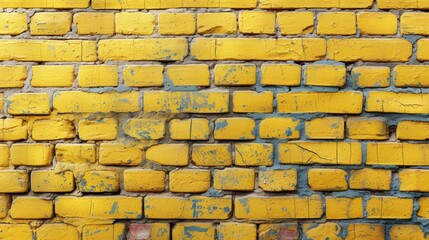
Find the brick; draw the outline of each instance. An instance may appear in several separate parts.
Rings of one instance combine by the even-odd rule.
[[[154,162],[162,165],[171,166],[185,166],[189,164],[189,145],[185,144],[158,144],[160,145],[155,145],[147,149],[146,156],[146,160]]]
[[[196,196],[187,198],[179,197],[148,196],[144,198],[145,214],[145,218],[152,219],[201,219],[199,220],[208,219],[228,219],[232,211],[232,201],[231,197],[215,198],[210,197]]]
[[[76,24],[77,28],[77,33],[80,35],[93,35],[98,34],[109,35],[113,35],[115,30],[114,21],[114,13],[106,13],[84,12],[81,12],[74,14],[73,19],[74,24]]]
[[[193,41],[191,48],[191,55],[198,60],[282,60],[305,61],[310,61],[319,60],[325,57],[326,53],[326,40],[319,38],[307,38],[305,39],[299,38],[266,39],[252,38],[198,38]],[[409,50],[411,55],[411,45]],[[252,48],[252,52],[248,50]]]
[[[388,87],[390,84],[390,68],[388,67],[379,67],[366,66],[362,67],[354,67],[351,72],[352,83],[353,87]]]
[[[256,66],[252,64],[217,64],[214,69],[215,73],[214,80],[215,85],[224,86],[243,86],[252,85],[256,84]]]
[[[239,239],[256,240],[257,238],[257,225],[255,224],[244,223],[224,222],[226,223],[220,223],[217,228],[217,232],[219,237],[219,240],[234,239],[234,238]]]
[[[241,33],[248,34],[275,34],[275,26],[276,14],[272,12],[254,11],[243,11],[239,13],[239,29]]]
[[[384,227],[383,225],[375,224],[359,223],[355,223],[353,224],[349,224],[347,227],[348,234],[346,238],[344,239],[348,240],[361,239],[373,240],[384,239],[385,234]]]
[[[269,113],[273,112],[273,106],[274,96],[273,92],[269,91],[262,92],[248,91],[233,91],[233,111],[236,113]]]
[[[239,143],[234,145],[234,149],[235,155],[234,164],[238,166],[269,166],[273,165],[273,145],[269,143]]]
[[[140,9],[144,9],[145,7],[145,3],[148,1],[142,1],[124,0],[119,2],[114,0],[94,0],[90,2],[93,9]]]
[[[27,139],[28,134],[27,133],[28,128],[27,121],[26,123],[23,119],[15,118],[7,118],[5,119],[0,119],[0,140],[3,141],[10,141]]]
[[[49,200],[45,200],[37,197],[18,197],[13,200],[10,210],[10,214],[11,218],[16,219],[48,219],[53,218],[53,202]]]
[[[19,166],[47,166],[51,165],[53,158],[54,150],[53,145],[49,144],[41,143],[19,143],[17,144],[13,144],[10,149],[10,156],[12,165]]]
[[[429,60],[429,56],[427,53],[429,49],[429,40],[427,39],[419,39],[417,42],[417,59],[421,61],[425,61]]]
[[[1,0],[0,3],[0,7],[5,8],[57,8],[62,9],[83,8],[87,8],[89,5],[89,0],[72,0],[74,1],[68,0],[17,0],[19,1],[13,0]]]
[[[429,14],[427,13],[410,12],[406,12],[401,15],[400,20],[400,24],[401,22],[400,28],[401,34],[405,34],[424,35],[429,35],[429,27],[426,26],[429,24]]]
[[[32,171],[31,176],[31,190],[36,193],[41,192],[41,193],[52,192],[72,192],[75,186],[74,183],[74,174],[70,171],[66,171],[57,173],[57,172],[50,170],[40,170],[38,171]]]
[[[343,117],[325,117],[323,118],[315,118],[305,123],[305,133],[307,138],[312,139],[344,139],[345,122]]]
[[[7,217],[10,206],[10,196],[5,194],[1,194],[3,195],[0,195],[0,217],[3,218]]]
[[[0,88],[20,88],[24,86],[24,82],[27,78],[27,68],[26,66],[14,65],[4,65],[0,66]]]
[[[210,85],[210,77],[209,66],[204,64],[190,64],[186,65],[169,65],[166,71],[166,80],[168,85],[175,86],[206,86],[206,87]]]
[[[318,195],[314,195],[307,197],[290,196],[284,197],[236,197],[234,202],[235,210],[234,214],[237,219],[262,220],[273,219],[314,219],[319,218],[323,215],[322,204],[322,198]]]
[[[157,112],[180,113],[223,113],[229,111],[229,91],[210,92],[206,91],[192,92],[176,92],[156,91],[144,92],[143,107],[144,112]]]
[[[232,34],[236,33],[237,29],[237,18],[235,13],[230,13],[224,12],[226,13],[199,13],[197,16],[197,30],[199,34]],[[223,21],[219,21],[220,18]]]
[[[137,139],[150,140],[155,140],[162,139],[165,134],[165,119],[141,118],[130,118],[122,127],[124,133],[132,137]]]
[[[154,14],[150,13],[134,12],[120,12],[115,14],[115,32],[120,34],[127,35],[150,35],[154,33],[155,23],[155,18]]]
[[[188,222],[181,222],[183,223],[178,222],[180,223],[176,223],[172,230],[172,239],[207,239],[207,240],[211,239],[215,239],[215,228],[213,224],[213,223]]]
[[[429,99],[429,95],[422,93],[401,93],[378,91],[368,92],[366,99],[366,111],[369,112],[401,113],[416,114],[425,114],[429,113],[429,106],[426,104]]]
[[[32,74],[31,85],[34,87],[71,87],[73,83],[75,78],[74,71],[74,65],[40,65],[38,66],[32,66]]]
[[[418,225],[405,224],[401,224],[399,225],[395,225],[390,228],[390,230],[389,235],[392,240],[409,239],[417,239],[422,240],[427,239],[427,237],[426,233],[422,231],[421,227]]]
[[[366,207],[367,217],[369,219],[410,219],[413,212],[413,198],[402,198],[386,196],[373,196],[368,199]]]
[[[27,14],[25,13],[0,13],[0,34],[9,35],[17,35],[22,33],[28,30],[27,23]],[[2,4],[1,1],[0,4]]]
[[[327,65],[321,64],[314,64],[310,65],[304,66],[305,72],[304,71],[305,84],[312,86],[324,86],[341,87],[345,85],[346,81],[346,69],[344,65],[340,64],[335,64],[337,65],[331,64]]]
[[[154,0],[146,0],[145,5],[147,9],[156,9],[179,8],[226,8],[241,9],[252,8],[250,9],[256,8],[257,4],[257,0],[253,0],[231,1],[201,1],[187,0],[179,2],[175,0],[166,0],[162,1]]]
[[[315,239],[319,238],[320,239],[341,240],[341,233],[342,227],[338,223],[328,222],[326,223],[318,223],[320,224],[307,223],[302,225],[303,237],[307,239]]]
[[[231,166],[232,164],[231,148],[230,144],[193,144],[192,149],[192,154],[191,158],[193,164],[199,166]]]
[[[351,169],[349,183],[350,181],[350,189],[367,190],[381,191],[386,190],[390,190],[391,181],[392,175],[391,170],[376,169],[366,168],[362,168],[364,169],[352,170]]]
[[[413,121],[400,121],[397,126],[396,133],[396,138],[402,140],[424,140],[429,139],[429,122]]]
[[[365,61],[374,62],[403,62],[408,61],[412,53],[412,45],[407,39],[395,39],[385,38],[363,39],[352,38],[348,39],[329,39],[327,42],[328,56],[327,54],[328,59],[333,60],[347,62]]]
[[[112,171],[88,171],[84,173],[78,186],[80,191],[84,193],[95,193],[114,192],[118,192],[120,189],[119,183],[120,179],[119,173]]]
[[[377,0],[377,4],[378,4],[380,9],[399,9],[397,8],[411,9],[415,8],[416,9],[426,9],[428,6],[427,2],[423,0],[409,0],[398,2],[394,0]]]
[[[143,65],[145,66],[137,65],[132,65],[130,66],[126,66],[123,71],[123,81],[125,86],[134,87],[148,87],[163,86],[163,65]]]
[[[196,17],[194,13],[159,13],[158,16],[158,33],[162,35],[193,35],[196,31]]]
[[[0,238],[7,239],[7,238],[16,239],[32,239],[33,237],[33,233],[30,225],[28,224],[0,224]]]
[[[294,169],[287,170],[273,170],[259,171],[258,175],[259,177],[258,183],[260,188],[265,191],[270,192],[292,191],[296,190],[297,186],[297,171]]]
[[[206,170],[188,169],[183,169],[179,170],[174,170],[169,173],[169,188],[170,192],[182,192],[191,193],[206,192],[210,188],[211,182],[211,178],[210,171]]]
[[[66,224],[56,223],[52,224],[46,223],[37,228],[36,234],[38,240],[54,240],[60,238],[60,239],[71,240],[79,240],[80,236],[80,235],[76,227]]]
[[[118,85],[118,66],[114,65],[87,65],[79,67],[78,76],[78,83],[79,87],[107,87],[111,86],[113,87]]]
[[[87,218],[110,219],[138,219],[142,218],[142,197],[107,196],[93,197],[80,197],[60,196],[55,199],[55,214],[60,217],[73,218]]]
[[[342,191],[347,190],[348,186],[346,178],[347,178],[347,172],[342,169],[336,169],[314,168],[308,170],[308,184],[311,189],[315,191]]]
[[[71,29],[72,18],[72,14],[68,12],[41,12],[39,13],[35,13],[31,18],[30,27],[30,31],[31,35],[35,36],[42,35],[46,35],[61,36],[67,34]]]
[[[417,212],[417,216],[420,217],[425,218],[429,218],[429,198],[425,197],[421,197],[417,199],[419,200],[418,201],[419,209]]]
[[[260,7],[264,9],[290,9],[313,8],[344,8],[342,9],[355,8],[359,9],[362,8],[369,8],[373,5],[373,0],[340,0],[342,1],[334,0],[319,1],[307,0],[287,0],[289,1],[281,0],[260,0]]]
[[[209,124],[209,120],[202,118],[193,118],[189,119],[174,119],[170,121],[169,134],[170,132],[170,138],[176,140],[208,140],[211,132]]]
[[[50,96],[46,93],[16,93],[9,96],[7,100],[7,112],[12,115],[43,115],[50,114]]]
[[[213,187],[216,189],[230,191],[253,191],[255,186],[255,173],[253,169],[231,168],[226,168],[222,170],[215,170],[213,175],[214,181]]]
[[[79,133],[79,138],[82,140],[112,140],[116,139],[117,134],[118,130],[118,124],[116,120],[112,118],[104,118],[97,120],[90,120],[84,119],[79,121],[78,131]]]
[[[9,153],[9,146],[5,144],[0,144],[0,167],[8,167],[9,165],[10,154]]]
[[[336,164],[343,165],[359,165],[362,163],[361,144],[357,142],[290,142],[286,143],[280,143],[278,152],[279,162],[285,164],[312,164],[316,163],[330,165]]]
[[[60,113],[83,113],[104,112],[102,113],[111,112],[138,112],[141,108],[139,105],[139,93],[135,91],[121,93],[115,92],[96,93],[77,91],[63,91],[54,93],[53,104],[54,109]]]
[[[267,64],[265,63],[261,65],[261,85],[270,85],[291,86],[299,86],[301,79],[301,66],[296,64]]]
[[[146,239],[149,235],[152,240],[159,240],[170,239],[170,224],[168,223],[149,223],[141,224],[137,223],[133,223],[129,225],[129,240],[139,240],[146,237]]]
[[[333,197],[326,197],[325,202],[326,200],[326,219],[355,219],[363,217],[363,202],[361,197],[352,198],[338,197],[339,198]]]
[[[392,35],[397,33],[398,21],[397,17],[395,14],[387,12],[362,12],[357,14],[357,22],[359,30],[360,30],[361,34],[372,35]]]
[[[300,134],[299,127],[300,121],[293,118],[273,117],[271,118],[265,118],[260,122],[259,127],[259,134],[260,138],[267,139],[300,139]]]
[[[387,123],[385,118],[379,118],[375,117],[371,118],[361,117],[357,117],[353,118],[347,118],[347,132],[348,138],[356,140],[387,140],[389,137],[389,131]]]
[[[428,186],[423,183],[429,180],[429,172],[428,170],[416,169],[403,169],[398,173],[400,185],[399,188],[400,191],[407,191],[424,192],[428,192],[429,190]]]
[[[278,103],[277,110],[282,113],[313,113],[317,112],[332,113],[341,113],[358,114],[362,112],[363,98],[362,92],[352,91],[346,92],[337,92],[333,93],[315,92],[299,92],[277,93],[277,99]]]
[[[220,118],[216,119],[215,123],[214,138],[217,140],[252,140],[256,138],[255,134],[255,128],[256,124],[254,120],[250,118],[241,118],[235,117],[237,118]]]
[[[5,61],[12,60],[28,62],[26,61],[41,62],[63,62],[72,61],[76,62],[91,61],[96,61],[96,41],[74,40],[29,40],[7,39],[2,39],[0,42],[0,60]],[[28,49],[38,49],[38,51],[28,51]]]
[[[422,65],[397,65],[394,69],[394,82],[396,87],[429,87],[429,82],[427,79],[429,76],[429,67]]]
[[[279,12],[277,15],[277,19],[280,30],[282,35],[295,35],[308,34],[314,31],[314,12]]]
[[[142,162],[143,158],[143,152],[141,148],[136,146],[126,146],[121,144],[113,143],[101,143],[99,147],[99,155],[98,153],[99,161],[98,159],[99,164],[103,165],[126,166],[137,166]]]
[[[22,170],[1,170],[0,173],[0,193],[23,193],[28,192],[29,188],[29,177],[27,172]]]
[[[96,159],[96,148],[95,144],[56,144],[55,149],[55,157],[58,162],[81,163],[95,163]]]
[[[115,224],[91,225],[87,225],[83,226],[82,231],[82,240],[88,240],[107,239],[107,240],[122,239],[125,234],[126,225],[122,223],[117,223]]]
[[[124,188],[125,191],[134,192],[163,192],[165,188],[165,179],[166,175],[164,171],[160,171],[147,169],[126,169],[123,174]]]
[[[293,223],[280,223],[276,224],[260,224],[259,226],[258,237],[259,240],[268,240],[283,239],[298,240],[299,234],[298,229],[298,225]]]
[[[356,16],[354,12],[346,12],[329,12],[319,13],[318,15],[317,34],[326,35],[352,35],[356,34]]]
[[[75,130],[73,122],[66,120],[38,120],[33,123],[32,134],[32,140],[49,140],[70,139],[75,138],[76,134],[75,135]]]
[[[182,61],[188,54],[188,41],[184,38],[146,38],[144,39],[112,39],[100,40],[98,43],[98,59],[103,62],[111,60],[114,61],[135,61],[142,60],[165,61],[175,61],[179,60]],[[139,52],[139,55],[134,53]]]
[[[420,165],[424,166],[429,164],[429,159],[426,158],[429,153],[429,145],[425,144],[394,143],[367,143],[367,158],[366,165],[389,165],[412,166],[416,166]]]

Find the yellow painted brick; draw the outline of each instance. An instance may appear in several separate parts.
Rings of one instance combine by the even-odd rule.
[[[376,169],[366,168],[356,170],[351,170],[349,182],[350,182],[350,189],[369,190],[381,191],[386,190],[390,190],[391,179],[392,175],[391,170]]]
[[[210,135],[210,131],[209,120],[202,118],[192,118],[190,119],[174,119],[170,121],[170,125],[169,130],[170,134],[170,138],[176,140],[208,140]]]
[[[255,134],[256,124],[254,119],[248,118],[241,118],[235,117],[237,118],[220,118],[216,119],[215,123],[214,138],[217,140],[252,140],[256,138]]]
[[[7,107],[7,112],[12,115],[45,115],[50,113],[50,96],[46,93],[16,93],[9,96],[6,103]]]
[[[167,84],[174,86],[210,86],[210,77],[209,66],[205,64],[190,64],[188,65],[169,65],[166,70],[166,76]]]
[[[253,191],[255,186],[255,173],[253,169],[231,168],[226,168],[222,170],[215,170],[213,175],[214,181],[213,187],[220,190],[235,191]]]
[[[418,200],[419,210],[417,212],[417,216],[420,217],[425,218],[429,218],[429,198],[427,197],[420,197]]]
[[[170,239],[170,224],[168,223],[146,223],[142,224],[138,223],[133,223],[129,225],[129,238],[132,239],[138,239],[142,237],[145,237],[150,236],[151,240],[159,240]]]
[[[58,8],[62,9],[81,8],[87,8],[89,5],[89,0],[0,0],[0,7],[5,8]]]
[[[398,139],[405,140],[424,140],[429,139],[429,122],[413,121],[400,121],[397,126],[396,133],[397,140]]]
[[[146,0],[145,5],[147,9],[156,9],[179,8],[236,8],[241,9],[252,8],[250,9],[256,8],[257,4],[257,0],[243,0],[239,1],[221,0],[204,0],[200,1],[190,0],[184,0],[179,2],[175,0],[165,0],[161,1],[157,0]]]
[[[80,191],[86,193],[90,192],[90,193],[113,192],[118,192],[120,189],[119,183],[120,177],[118,173],[114,171],[88,171],[83,174],[81,181],[78,186]]]
[[[1,66],[0,67],[0,88],[20,88],[24,86],[24,81],[26,80],[27,76],[27,68],[26,66],[14,65],[3,65]]]
[[[193,164],[199,166],[228,166],[232,165],[231,147],[230,144],[193,144],[192,149],[192,155],[191,159]]]
[[[1,171],[0,172],[0,193],[24,193],[28,191],[29,189],[29,177],[27,171],[19,170],[3,170]]]
[[[406,0],[398,2],[399,1],[391,0],[377,0],[377,4],[378,4],[380,9],[396,9],[400,8],[409,9],[414,9],[412,8],[418,9],[422,8],[423,9],[427,8],[429,6],[427,1],[425,0]]]
[[[232,34],[236,33],[237,29],[237,18],[235,13],[230,13],[224,12],[226,13],[199,13],[197,16],[197,30],[199,34]],[[219,21],[220,18],[223,21]]]
[[[352,198],[338,197],[339,198],[333,197],[326,197],[325,202],[326,200],[326,219],[354,219],[363,217],[363,202],[361,197]]]
[[[76,227],[75,227],[71,225],[59,223],[49,224],[47,223],[37,228],[36,234],[37,236],[37,240],[53,240],[57,239],[70,240],[78,240],[80,239],[80,235]]]
[[[419,93],[400,93],[390,92],[376,91],[368,92],[366,99],[366,112],[378,112],[397,113],[420,114],[429,113],[429,105],[426,104],[429,100],[429,94]]]
[[[300,132],[298,128],[300,121],[296,119],[292,118],[273,117],[271,118],[266,118],[262,120],[259,125],[259,134],[260,138],[267,139],[300,139]]]
[[[269,91],[262,92],[248,91],[233,91],[233,111],[236,113],[269,113],[273,112],[273,104],[274,96],[273,92]]]
[[[259,186],[262,190],[270,192],[291,191],[296,190],[297,186],[297,171],[294,169],[290,169],[288,170],[273,170],[259,171],[258,175],[259,177]]]
[[[429,188],[426,183],[429,179],[429,172],[428,170],[418,169],[404,169],[400,171],[399,172],[398,177],[399,175],[400,186],[399,190],[402,191],[429,192]]]
[[[144,9],[147,1],[145,0],[123,0],[119,1],[113,0],[92,0],[91,3],[93,9],[140,9]]]
[[[196,31],[196,17],[194,13],[159,13],[158,16],[158,30],[159,34],[166,35],[193,35]]]
[[[114,92],[96,93],[77,91],[64,91],[60,92],[55,92],[53,100],[53,107],[60,113],[74,113],[78,112],[83,113],[104,112],[138,112],[141,108],[139,105],[139,93],[135,91],[122,93]]]
[[[332,35],[352,35],[356,34],[356,16],[354,12],[325,12],[323,13],[319,13],[318,15],[317,34]]]
[[[101,87],[118,86],[118,66],[114,65],[85,65],[79,67],[78,76],[78,85],[81,87]]]
[[[142,161],[143,155],[143,150],[139,147],[126,146],[121,144],[113,143],[101,143],[99,147],[99,158],[98,162],[102,165],[108,165],[131,166],[135,166],[139,165]]]
[[[162,139],[165,134],[165,119],[143,118],[132,118],[127,121],[122,127],[125,134],[132,137],[137,139],[150,140],[155,140]]]
[[[210,188],[211,182],[211,178],[210,171],[208,170],[184,169],[179,170],[174,170],[169,173],[169,188],[170,192],[182,192],[191,193],[206,192]]]
[[[362,112],[363,98],[362,92],[354,91],[349,91],[345,92],[336,92],[332,93],[318,92],[296,92],[278,93],[277,95],[278,107],[277,105],[278,112],[285,113],[314,113],[318,112],[331,113],[340,113],[359,114]]]
[[[305,131],[307,138],[312,139],[344,139],[344,133],[345,125],[344,118],[340,117],[327,117],[323,118],[316,118],[306,122],[305,127]]]
[[[3,112],[4,108],[3,107],[5,103],[4,94],[0,93],[0,112]]]
[[[10,141],[27,139],[27,124],[23,119],[15,118],[7,118],[5,119],[0,119],[0,140],[3,141]]]
[[[385,118],[380,118],[374,117],[372,118],[360,117],[347,118],[347,126],[348,138],[358,140],[385,140],[389,138],[389,131],[387,123]]]
[[[34,87],[71,87],[74,81],[75,76],[74,73],[74,65],[40,65],[38,66],[32,66],[32,74],[31,85]]]
[[[319,223],[321,224],[307,223],[302,225],[303,237],[309,239],[320,240],[324,239],[335,240],[342,240],[341,234],[342,226],[337,223],[330,222],[326,223]]]
[[[326,86],[341,87],[345,85],[346,81],[346,69],[344,65],[331,65],[315,64],[304,66],[305,71],[304,76],[306,85],[315,86]]]
[[[55,149],[55,157],[58,162],[83,163],[95,163],[96,159],[96,146],[93,144],[56,144]]]
[[[31,176],[31,190],[36,193],[41,192],[45,193],[46,192],[72,192],[75,186],[74,183],[74,174],[70,171],[66,171],[57,173],[51,170],[41,170],[37,171],[32,171]]]
[[[143,39],[112,39],[100,40],[98,43],[98,59],[102,62],[112,60],[123,61],[142,60],[165,61],[174,61],[178,60],[182,61],[188,54],[188,41],[184,38],[147,38]]]
[[[394,82],[396,87],[429,87],[429,80],[428,82],[429,74],[429,67],[422,65],[397,65],[394,69]]]
[[[380,67],[365,66],[361,67],[354,67],[351,72],[352,84],[355,87],[388,87],[390,84],[390,68],[388,67]]]
[[[55,199],[55,214],[60,217],[71,218],[87,218],[110,219],[137,219],[142,218],[142,197],[109,196],[93,197],[80,197],[60,196]]]
[[[429,50],[429,39],[419,39],[417,42],[417,59],[421,61],[425,61],[429,60],[429,54],[427,54]]]
[[[330,39],[327,41],[328,59],[333,60],[347,62],[363,61],[382,62],[407,62],[412,54],[412,45],[408,40],[404,39],[380,38],[373,39],[367,38],[362,39],[354,38],[348,39]]]
[[[276,15],[274,12],[252,11],[243,11],[239,13],[239,28],[241,33],[248,34],[275,34],[275,25]]]
[[[301,79],[301,66],[296,64],[261,64],[261,85],[270,85],[291,86],[299,86]]]
[[[191,45],[191,55],[195,57],[198,60],[283,60],[306,61],[311,61],[323,59],[326,54],[326,40],[321,38],[291,38],[272,39],[250,38],[196,38]],[[410,46],[410,56],[411,54],[411,44]],[[252,48],[252,52],[248,50]]]
[[[217,228],[217,233],[219,237],[219,240],[236,239],[256,240],[257,238],[257,225],[253,224],[246,223],[224,222],[225,223],[220,223]]]
[[[405,240],[403,239],[412,240],[423,240],[428,239],[427,235],[426,233],[422,231],[421,227],[418,225],[410,225],[403,224],[399,225],[395,225],[390,228],[390,232],[389,234],[391,239],[394,240]]]
[[[38,120],[33,123],[32,134],[32,140],[51,140],[68,139],[73,139],[76,135],[75,130],[73,122],[66,120]]]
[[[118,130],[118,124],[116,120],[112,118],[103,118],[105,119],[93,120],[88,120],[84,119],[79,121],[79,125],[78,129],[79,133],[79,138],[82,140],[113,140],[116,138]]]
[[[124,67],[123,76],[124,86],[135,87],[148,87],[163,86],[163,65],[147,65],[143,66],[139,65],[134,65]]]
[[[120,34],[129,35],[149,35],[153,34],[155,26],[155,18],[154,14],[150,13],[134,12],[120,12],[115,14],[115,32]]]
[[[178,222],[180,223],[176,223],[172,230],[172,240],[189,239],[201,239],[208,240],[215,239],[215,227],[212,223],[190,222]]]
[[[320,218],[323,213],[322,205],[323,205],[321,197],[318,195],[311,195],[313,196],[305,197],[292,196],[282,197],[236,197],[234,204],[235,210],[234,214],[237,219],[264,220],[275,219],[311,219]]]
[[[35,13],[31,18],[30,27],[30,31],[31,35],[35,36],[40,35],[50,35],[61,36],[67,34],[71,29],[72,18],[72,14],[68,12],[41,12],[39,13]]]
[[[73,20],[77,27],[77,33],[81,35],[93,35],[98,34],[113,35],[115,28],[114,17],[114,13],[106,13],[84,12],[80,12],[73,15]]]
[[[371,240],[375,240],[384,239],[385,233],[384,229],[384,225],[378,224],[356,223],[352,224],[349,224],[347,227],[348,234],[345,240],[353,240],[360,239]]]
[[[418,12],[406,12],[401,15],[400,20],[401,25],[400,26],[401,34],[405,34],[424,35],[429,35],[429,26],[428,28],[429,20],[429,15],[428,13]]]
[[[53,218],[54,214],[53,213],[53,202],[50,200],[46,200],[36,197],[18,197],[13,200],[10,210],[10,216],[14,219],[46,219]]]
[[[8,213],[10,206],[10,195],[2,194],[4,195],[0,195],[0,218],[5,218],[8,214]]]
[[[134,192],[163,192],[165,188],[165,179],[166,175],[164,171],[160,171],[148,169],[126,169],[123,174],[124,188],[125,191]]]
[[[397,21],[398,21],[397,17],[395,14],[388,12],[362,12],[357,14],[357,22],[359,30],[360,30],[361,34],[372,35],[389,35],[396,34],[398,25]]]
[[[5,144],[0,144],[0,167],[8,167],[9,165],[9,150],[9,146]]]
[[[188,165],[189,161],[189,145],[185,144],[158,144],[160,145],[155,145],[149,148],[146,153],[146,160],[155,162],[162,165],[173,166],[184,166]]]
[[[313,168],[308,170],[308,183],[311,189],[315,191],[340,191],[347,190],[348,186],[346,178],[347,178],[347,174],[346,170],[338,169]]]
[[[333,165],[337,164],[342,165],[360,165],[362,162],[361,144],[357,142],[288,142],[288,143],[279,143],[279,159],[280,163],[289,164],[312,164],[316,163],[329,165]]]
[[[373,0],[326,0],[322,1],[306,0],[260,0],[260,7],[264,9],[289,9],[312,8],[356,8],[360,9],[361,8],[369,8],[373,5]]]
[[[215,85],[236,86],[252,85],[256,84],[256,66],[252,64],[217,64],[214,69],[215,75],[214,81]]]
[[[291,35],[308,34],[314,31],[314,12],[281,12],[277,14],[277,19],[280,30],[282,35]]]
[[[367,159],[366,163],[369,165],[393,165],[416,166],[420,165],[424,166],[429,165],[429,161],[428,157],[429,151],[429,144],[420,144],[398,143],[367,143]]]
[[[288,237],[291,240],[298,240],[299,236],[298,228],[298,224],[294,223],[282,223],[274,224],[268,223],[270,224],[260,224],[259,226],[258,235],[258,239],[261,240],[275,240]]]
[[[0,13],[0,34],[11,35],[17,35],[24,32],[28,30],[27,23],[27,14],[25,13],[7,13],[3,12],[5,13]],[[0,4],[1,6],[1,1]]]
[[[221,91],[215,92],[211,91],[187,92],[177,92],[155,91],[148,91],[144,93],[143,100],[144,104],[143,109],[146,112],[189,113],[222,113],[229,112],[229,91]]]
[[[411,219],[413,211],[413,198],[402,198],[386,196],[373,196],[368,199],[366,209],[368,219]]]
[[[196,196],[187,198],[177,197],[149,196],[144,197],[145,214],[145,218],[152,219],[228,219],[232,211],[232,201],[231,197],[215,198],[210,197]]]
[[[51,165],[53,158],[54,153],[54,149],[53,145],[45,143],[19,143],[17,144],[13,144],[10,149],[10,156],[12,165],[19,166],[23,165],[24,166],[47,166]]]
[[[118,223],[114,224],[92,225],[84,225],[82,229],[82,240],[95,240],[102,239],[111,240],[120,239],[124,237],[125,236],[125,232],[126,226],[124,223]]]
[[[235,155],[234,164],[238,166],[269,166],[273,165],[273,156],[274,152],[273,148],[273,144],[267,143],[239,143],[234,145],[234,151]]]
[[[32,239],[33,237],[33,233],[30,225],[28,224],[0,224],[0,238],[7,239],[7,238],[16,239]]]
[[[96,41],[72,40],[29,40],[7,39],[2,39],[0,42],[0,60],[32,61],[35,62],[49,62],[53,61],[58,62],[74,61],[78,62],[87,61],[94,61],[97,59],[96,54]],[[29,51],[30,48],[33,51]]]

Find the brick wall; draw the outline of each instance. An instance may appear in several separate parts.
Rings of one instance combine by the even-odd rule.
[[[404,240],[427,239],[429,211],[429,119],[429,66],[425,64],[429,57],[429,0],[23,0],[0,0],[0,172],[0,239],[21,240],[101,240],[120,239],[143,240],[268,239],[359,240],[385,239]]]

